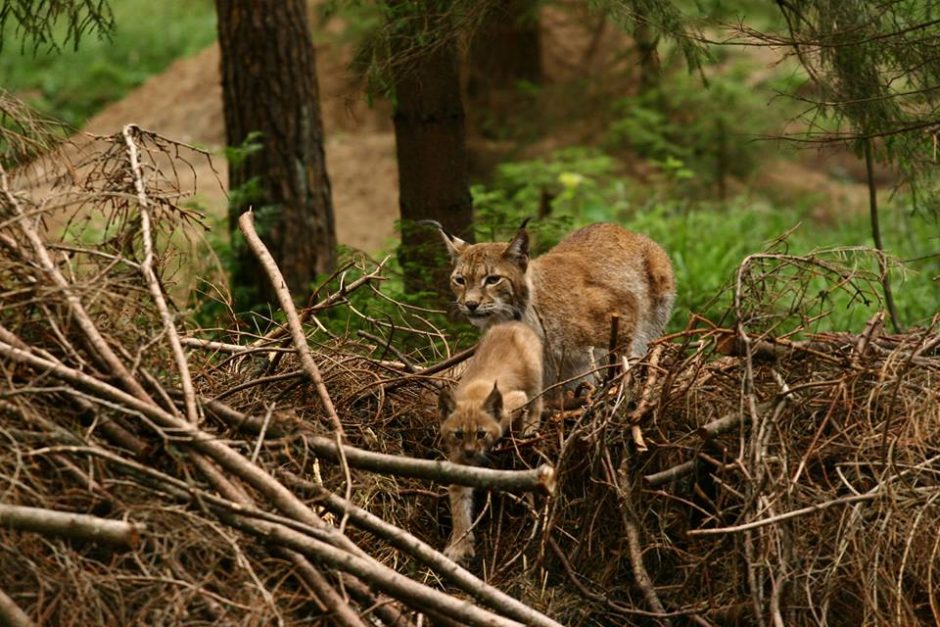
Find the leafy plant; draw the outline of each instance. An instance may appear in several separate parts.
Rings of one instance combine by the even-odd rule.
[[[717,186],[719,196],[725,196],[725,182],[729,177],[746,178],[756,166],[761,150],[760,137],[771,133],[782,124],[789,112],[787,107],[767,107],[772,91],[758,89],[750,81],[754,66],[746,60],[731,59],[719,65],[707,67],[707,83],[698,75],[675,72],[659,86],[616,102],[613,109],[621,117],[611,127],[605,145],[610,150],[626,148],[657,165],[680,194],[692,190],[701,193]],[[776,83],[766,86],[776,90]]]

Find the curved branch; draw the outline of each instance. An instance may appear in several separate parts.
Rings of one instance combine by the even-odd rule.
[[[303,368],[313,383],[336,432],[341,436],[345,436],[343,428],[318,367],[313,359],[299,318],[284,279],[275,261],[255,231],[253,223],[253,212],[248,210],[238,218],[238,225],[244,236],[247,244],[257,258],[267,274],[287,318],[292,339]]]
[[[480,601],[509,617],[523,622],[527,625],[546,627],[561,627],[558,623],[503,592],[481,580],[415,536],[371,513],[335,495],[319,485],[311,484],[321,504],[335,514],[347,514],[354,525],[370,532],[399,549],[410,554],[454,584],[475,597]]]
[[[401,600],[405,600],[415,605],[432,609],[471,625],[506,627],[520,626],[524,624],[510,620],[478,607],[469,601],[456,598],[418,583],[380,563],[354,555],[281,525],[255,522],[255,524],[243,526],[234,521],[235,526],[241,526],[246,531],[257,534],[263,530],[268,540],[302,553],[338,570],[352,574],[379,589]]]

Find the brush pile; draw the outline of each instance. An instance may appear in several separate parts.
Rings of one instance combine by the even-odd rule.
[[[687,331],[660,341],[643,360],[612,359],[574,409],[551,411],[535,438],[504,441],[488,469],[471,469],[438,462],[436,392],[463,358],[420,311],[395,304],[396,318],[374,315],[356,303],[389,301],[381,291],[384,266],[361,259],[325,284],[299,313],[282,292],[285,323],[240,319],[217,329],[198,328],[173,302],[188,287],[186,237],[199,230],[199,215],[186,207],[179,183],[187,158],[205,158],[199,152],[131,126],[69,158],[48,158],[26,170],[0,171],[0,617],[12,624],[242,624],[440,625],[753,624],[928,624],[940,619],[940,337],[935,326],[891,336],[876,315],[862,334],[808,335],[813,314],[801,295],[818,294],[820,282],[863,296],[878,279],[855,270],[866,251],[837,251],[806,258],[771,253],[749,257],[739,268],[729,329],[696,320]],[[448,483],[480,486],[477,558],[464,570],[439,553],[449,533]],[[240,222],[248,244],[265,261],[248,214]],[[274,285],[278,268],[267,264]]]

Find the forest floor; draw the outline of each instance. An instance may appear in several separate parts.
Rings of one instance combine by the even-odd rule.
[[[398,185],[391,108],[387,100],[376,98],[371,106],[367,105],[363,81],[348,70],[353,48],[341,39],[342,24],[335,19],[321,27],[317,50],[317,67],[326,140],[325,144],[339,243],[374,254],[393,243],[398,212]],[[507,148],[505,142],[484,139],[471,128],[468,145],[475,174],[487,171],[487,166],[509,156],[534,159],[562,146],[597,144],[607,130],[607,120],[599,113],[613,97],[622,96],[629,87],[629,41],[612,27],[600,28],[572,14],[545,10],[542,17],[544,84],[532,106],[538,111],[543,127],[552,129],[522,147]],[[209,224],[224,222],[227,187],[227,165],[223,150],[225,139],[217,43],[199,53],[177,61],[122,100],[110,105],[89,120],[84,130],[96,134],[112,134],[129,122],[172,139],[204,147],[213,153],[212,163],[194,162],[198,186],[197,199],[210,216]],[[849,152],[823,154],[806,151],[763,160],[755,176],[747,182],[747,189],[789,199],[810,199],[814,217],[826,223],[840,213],[861,210],[866,200],[863,165]],[[778,53],[764,48],[746,52],[768,71],[780,60]],[[587,75],[594,86],[573,100],[571,84]],[[628,168],[642,179],[645,164],[635,161]]]

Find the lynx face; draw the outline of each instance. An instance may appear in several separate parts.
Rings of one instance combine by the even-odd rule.
[[[486,465],[488,461],[488,454],[498,440],[502,437],[503,431],[500,421],[502,410],[502,397],[496,388],[482,405],[471,402],[457,402],[450,388],[442,391],[439,399],[441,412],[444,419],[441,427],[442,443],[447,459],[453,462],[468,465]]]
[[[472,249],[458,239],[457,243],[451,242],[451,250],[455,265],[451,275],[451,285],[459,310],[477,327],[483,329],[494,323],[521,319],[528,301],[528,290],[525,278],[525,272],[528,260],[527,252],[515,241],[509,244],[497,243],[475,245]]]

